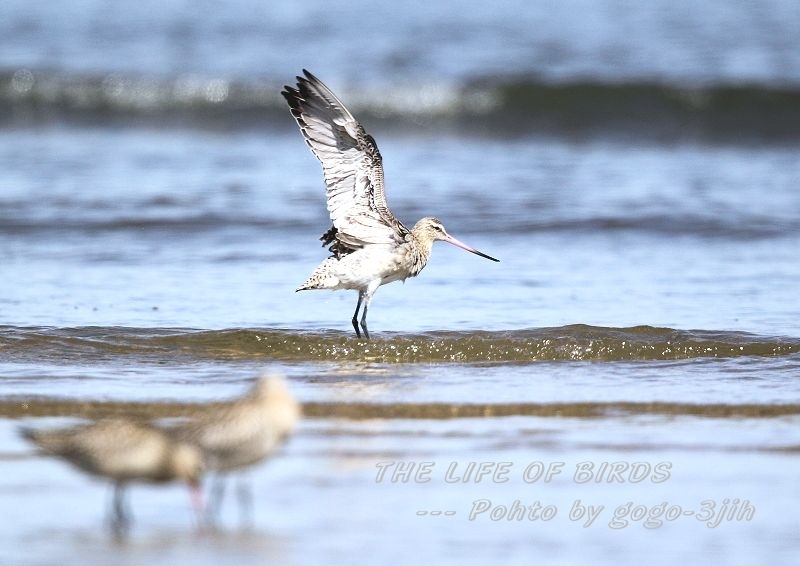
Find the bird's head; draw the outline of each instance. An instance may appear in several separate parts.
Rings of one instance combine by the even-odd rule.
[[[447,233],[446,229],[438,218],[432,217],[424,217],[417,222],[411,231],[421,243],[429,247],[435,241],[441,240],[472,253],[493,261],[498,262],[499,260],[481,252],[465,244]]]
[[[283,434],[288,434],[295,426],[301,415],[301,407],[291,392],[286,379],[278,375],[265,375],[258,379],[254,386],[254,391],[260,403],[272,421],[275,428]]]

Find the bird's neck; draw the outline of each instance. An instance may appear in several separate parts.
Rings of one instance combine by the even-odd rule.
[[[431,240],[419,237],[412,231],[409,236],[410,242],[409,251],[411,258],[409,273],[411,277],[415,276],[424,268],[428,261],[432,251],[433,241]]]

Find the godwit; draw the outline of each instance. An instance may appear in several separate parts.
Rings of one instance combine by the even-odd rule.
[[[249,393],[241,398],[201,412],[189,421],[170,430],[170,434],[180,441],[196,445],[202,452],[206,469],[215,471],[216,476],[208,506],[208,521],[213,523],[219,510],[224,492],[224,475],[230,472],[255,465],[274,452],[287,438],[299,419],[300,407],[290,392],[284,379],[277,377],[262,377],[256,381]],[[250,515],[251,496],[244,483],[239,483],[239,495],[242,517]]]
[[[114,486],[112,506],[111,527],[117,535],[123,534],[131,522],[125,499],[125,489],[128,483],[136,482],[162,483],[177,480],[185,481],[191,489],[192,503],[199,516],[202,505],[199,484],[203,468],[201,456],[196,448],[187,444],[173,441],[161,430],[151,425],[118,418],[64,429],[36,430],[25,428],[20,430],[21,434],[45,452],[62,458],[83,471],[96,476],[110,479]]]
[[[360,322],[365,338],[369,339],[366,317],[371,300],[379,286],[418,275],[429,259],[434,241],[441,240],[493,261],[498,260],[466,245],[448,234],[440,220],[433,217],[421,218],[410,231],[389,209],[385,195],[382,159],[374,139],[364,129],[331,90],[307,70],[303,70],[305,77],[297,77],[297,89],[286,85],[282,93],[312,152],[321,162],[327,189],[327,206],[333,226],[320,238],[332,255],[318,266],[307,280],[296,290],[321,289],[349,289],[358,291],[358,301],[352,321],[357,337],[361,337],[358,324],[358,315],[363,302],[363,312]]]

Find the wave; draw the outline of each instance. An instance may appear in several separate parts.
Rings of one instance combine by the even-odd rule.
[[[250,228],[260,230],[286,230],[296,228],[317,231],[321,227],[319,222],[304,222],[291,219],[274,219],[259,217],[244,217],[240,214],[222,214],[199,211],[179,212],[168,217],[155,210],[150,213],[143,211],[135,215],[113,218],[97,218],[96,210],[85,214],[83,218],[72,209],[69,218],[60,217],[56,223],[50,218],[41,219],[34,218],[37,206],[41,211],[41,202],[26,201],[12,204],[16,208],[6,216],[0,213],[0,234],[16,235],[71,232],[91,235],[112,232],[139,232],[143,230],[158,234],[169,232],[182,235],[199,233],[228,228]],[[107,210],[110,217],[115,211],[113,207],[113,201],[109,200]],[[69,209],[69,203],[61,203],[52,208]],[[77,207],[81,202],[75,201]]]
[[[137,215],[114,218],[97,218],[93,211],[83,217],[71,210],[69,215],[59,215],[59,222],[53,222],[51,218],[40,219],[35,217],[42,203],[37,201],[21,203],[6,215],[0,212],[0,234],[19,236],[50,234],[81,234],[91,236],[101,234],[128,233],[140,236],[150,234],[162,237],[165,233],[180,236],[204,235],[214,231],[228,229],[252,229],[264,231],[296,232],[304,237],[317,232],[324,223],[316,219],[249,217],[238,214],[223,214],[191,211],[165,216],[157,210],[148,211],[142,206]],[[674,212],[639,216],[599,215],[580,218],[547,219],[511,218],[499,223],[484,225],[481,233],[511,235],[542,233],[589,233],[593,234],[614,232],[648,234],[658,236],[691,236],[701,238],[746,241],[791,237],[800,230],[800,219],[778,219],[760,214],[739,214],[722,217],[695,213],[678,209]],[[112,204],[109,200],[108,214],[113,216]],[[450,218],[458,218],[458,211],[454,211]]]
[[[618,82],[585,79],[560,84],[533,76],[482,76],[460,83],[389,84],[381,87],[358,85],[337,89],[355,113],[365,119],[378,120],[401,127],[447,126],[468,132],[499,135],[544,134],[571,136],[593,134],[667,140],[690,138],[716,140],[732,143],[743,141],[796,141],[800,136],[800,85],[728,84],[680,85],[645,80]],[[279,94],[282,82],[242,80],[219,77],[178,76],[165,78],[118,74],[82,75],[20,69],[0,71],[0,123],[22,125],[53,120],[75,120],[106,125],[129,120],[161,126],[248,128],[269,126],[291,128],[285,104]]]
[[[66,328],[0,326],[0,355],[6,361],[62,362],[66,359],[79,359],[84,363],[104,362],[121,358],[134,358],[146,363],[189,362],[193,360],[209,360],[353,361],[379,363],[527,363],[543,361],[667,361],[709,358],[768,357],[792,356],[800,353],[800,338],[762,336],[741,332],[698,330],[680,330],[647,326],[611,328],[582,325],[570,325],[565,327],[501,331],[439,332],[379,335],[371,342],[359,341],[346,332],[269,329],[244,329],[202,330],[162,328],[88,327]]]

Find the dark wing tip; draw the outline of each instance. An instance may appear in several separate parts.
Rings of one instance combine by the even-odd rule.
[[[281,91],[281,95],[291,104],[299,102],[301,96],[299,91],[291,86],[285,85],[283,90]]]
[[[297,84],[299,88],[302,88],[302,85],[309,83],[317,85],[322,84],[320,80],[313,74],[309,71],[304,68],[302,70],[303,76],[296,76]]]
[[[297,105],[309,98],[313,93],[312,86],[316,84],[320,84],[320,81],[310,73],[304,69],[303,72],[307,74],[309,78],[298,76],[296,76],[296,86],[284,85],[284,89],[280,92],[286,100]]]

